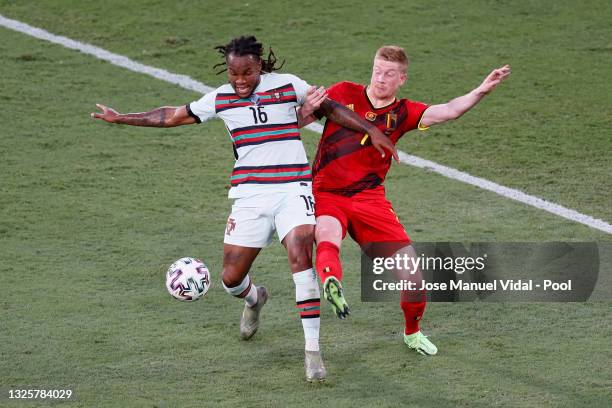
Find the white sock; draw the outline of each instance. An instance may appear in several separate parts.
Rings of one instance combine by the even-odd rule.
[[[258,298],[257,288],[256,286],[252,284],[248,292],[244,297],[245,303],[250,307],[254,306],[257,302]]]
[[[228,293],[236,297],[243,298],[248,306],[251,307],[257,303],[257,287],[252,283],[249,275],[247,274],[241,283],[236,286],[232,287],[227,287],[224,283],[223,286]]]
[[[319,351],[320,312],[320,294],[318,284],[314,270],[312,268],[307,270],[293,274],[293,279],[295,284],[296,294],[296,306],[299,312],[304,332],[305,342],[305,350],[310,351]]]

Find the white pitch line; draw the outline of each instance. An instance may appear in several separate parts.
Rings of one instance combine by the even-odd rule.
[[[216,89],[205,85],[185,75],[175,74],[165,70],[141,64],[132,60],[127,57],[112,53],[106,50],[86,43],[79,42],[63,36],[54,35],[45,30],[28,25],[19,21],[6,18],[0,14],[0,25],[5,27],[28,35],[40,39],[47,41],[94,56],[99,59],[107,61],[113,64],[135,72],[146,74],[158,79],[178,85],[186,89],[198,92],[203,94]]]
[[[400,151],[400,162],[416,167],[432,171],[452,179],[456,180],[490,191],[507,198],[541,209],[569,220],[577,222],[608,233],[612,235],[612,226],[604,221],[578,212],[576,211],[525,193],[518,190],[506,187],[485,179],[473,176],[469,174],[416,156],[410,155]]]
[[[457,180],[495,193],[502,196],[534,207],[607,233],[612,235],[612,226],[606,222],[528,194],[495,183],[425,159],[410,155],[400,151],[400,161],[405,164],[437,173],[451,179]],[[214,89],[186,75],[175,74],[165,70],[145,65],[98,47],[62,36],[55,35],[47,31],[0,15],[0,25],[10,29],[84,53],[106,61],[134,72],[146,74],[166,82],[178,85],[185,89],[204,94]],[[321,134],[323,127],[316,122],[306,127],[314,132]]]

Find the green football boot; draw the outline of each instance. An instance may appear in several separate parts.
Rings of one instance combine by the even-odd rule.
[[[436,354],[438,350],[436,346],[420,331],[409,335],[404,334],[404,342],[409,348],[414,350],[423,355],[432,356]]]
[[[344,297],[343,293],[343,289],[340,281],[332,276],[330,276],[325,279],[323,291],[324,292],[324,296],[327,300],[332,305],[332,309],[336,315],[340,319],[345,319],[350,314],[350,310],[348,305]]]

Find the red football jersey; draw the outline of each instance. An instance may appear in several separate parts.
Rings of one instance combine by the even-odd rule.
[[[323,191],[348,196],[352,196],[364,190],[381,189],[393,157],[388,153],[384,159],[372,145],[369,137],[362,146],[363,134],[345,128],[327,119],[313,166],[313,188],[314,192]],[[340,82],[330,87],[327,92],[330,98],[346,106],[362,117],[372,122],[392,140],[394,144],[407,132],[418,127],[419,122],[428,105],[406,99],[396,100],[388,106],[377,109],[373,107],[367,95],[365,86],[350,82]]]

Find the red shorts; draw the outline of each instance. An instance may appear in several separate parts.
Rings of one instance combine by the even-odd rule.
[[[327,215],[338,219],[343,228],[342,235],[344,239],[347,232],[361,246],[371,243],[394,242],[401,242],[405,245],[410,243],[410,239],[395,213],[390,203],[386,198],[383,190],[360,192],[353,197],[348,197],[326,192],[315,192],[315,213],[316,217]]]

